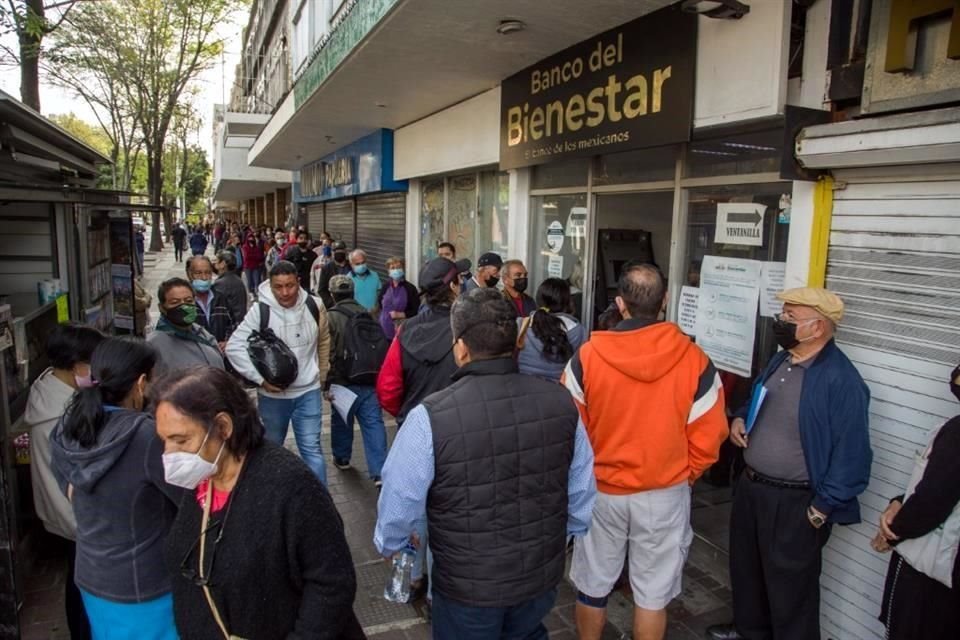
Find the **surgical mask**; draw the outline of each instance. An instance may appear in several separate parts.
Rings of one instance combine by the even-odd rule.
[[[399,281],[404,277],[405,273],[403,269],[392,269],[388,272],[391,279]]]
[[[496,276],[492,276],[485,279],[485,283],[488,288],[494,288],[499,284],[500,278]]]
[[[353,270],[356,274],[361,275],[367,273],[367,268],[366,264],[358,264],[353,266]]]
[[[800,344],[810,339],[809,337],[801,340],[796,337],[796,332],[799,324],[779,319],[775,319],[773,326],[773,332],[778,345],[785,350],[793,349]],[[811,322],[813,319],[801,321],[801,323]]]
[[[176,325],[185,326],[191,325],[197,320],[198,314],[198,308],[193,304],[185,303],[171,309],[166,310],[164,314],[170,322]]]
[[[960,382],[958,382],[958,378],[960,378],[960,365],[952,371],[950,378],[950,389],[953,395],[960,401]]]
[[[168,484],[190,490],[194,490],[203,481],[208,479],[217,472],[219,460],[225,447],[225,441],[221,446],[216,458],[212,463],[204,459],[200,454],[209,437],[209,430],[199,449],[196,453],[185,452],[163,453],[162,458],[165,479]]]
[[[276,244],[280,246],[282,246],[286,244],[286,240],[282,237],[278,237],[277,239],[276,237]]]
[[[212,286],[212,282],[209,280],[198,279],[194,279],[191,283],[193,289],[198,293],[204,293],[209,292]]]
[[[525,292],[528,286],[528,278],[515,278],[513,286],[514,290],[520,293]]]

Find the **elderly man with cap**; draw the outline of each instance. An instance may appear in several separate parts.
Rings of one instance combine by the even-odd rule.
[[[476,274],[463,282],[462,293],[464,295],[477,288],[495,288],[500,280],[500,271],[503,266],[503,260],[497,253],[489,252],[481,255],[478,261]]]
[[[822,550],[834,524],[846,525],[860,522],[859,496],[868,485],[872,456],[868,428],[869,391],[856,368],[834,343],[834,334],[843,314],[843,302],[835,293],[819,288],[795,288],[778,294],[784,309],[775,319],[773,331],[783,351],[776,354],[754,384],[751,402],[737,412],[731,426],[730,442],[744,450],[745,470],[736,484],[731,514],[730,567],[735,624],[710,627],[708,636],[717,640],[737,639],[814,640],[820,638],[820,578]]]

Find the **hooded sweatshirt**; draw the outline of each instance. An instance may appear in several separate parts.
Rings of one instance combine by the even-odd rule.
[[[694,482],[718,457],[720,445],[729,435],[720,378],[709,357],[671,322],[648,323],[637,319],[626,319],[612,331],[595,332],[568,363],[562,379],[577,403],[595,453],[595,472],[598,489],[604,493],[622,495],[669,487],[684,482]]]
[[[31,476],[35,509],[48,532],[73,541],[76,536],[76,522],[72,507],[56,481],[51,466],[51,453],[50,436],[73,396],[74,389],[56,377],[52,368],[48,368],[36,380],[31,387],[24,416],[25,421],[30,427]]]
[[[154,419],[148,414],[132,410],[110,408],[105,414],[105,422],[95,444],[87,449],[65,435],[61,419],[51,437],[53,471],[63,493],[67,492],[68,484],[73,486],[73,507],[77,522],[77,545],[75,579],[77,586],[95,596],[118,603],[138,603],[156,598],[171,591],[170,577],[164,565],[163,546],[183,491],[165,483],[162,459],[163,444],[156,434]]]
[[[268,279],[258,287],[259,300],[269,307],[269,328],[293,351],[298,363],[298,376],[290,386],[280,393],[268,392],[262,388],[258,391],[266,397],[285,399],[296,398],[309,391],[320,388],[328,373],[330,356],[330,337],[327,313],[320,299],[314,298],[319,311],[319,322],[315,322],[306,301],[309,294],[301,287],[297,302],[290,308],[281,307],[273,293]],[[237,373],[258,385],[262,385],[264,379],[253,364],[247,350],[248,337],[260,329],[260,304],[251,305],[243,320],[227,342],[226,356]]]

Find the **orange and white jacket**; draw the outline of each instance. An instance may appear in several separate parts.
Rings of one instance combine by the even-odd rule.
[[[594,450],[597,490],[610,494],[629,494],[672,486],[686,481],[692,484],[718,457],[720,446],[729,433],[720,378],[709,357],[673,324],[665,322],[648,323],[635,319],[622,321],[615,330],[594,332],[567,365],[562,380],[575,399]]]

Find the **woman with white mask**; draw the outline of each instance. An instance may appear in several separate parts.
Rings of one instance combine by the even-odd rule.
[[[154,419],[146,412],[148,387],[158,358],[155,350],[140,338],[107,338],[95,348],[90,360],[90,377],[83,381],[50,438],[53,473],[63,493],[71,500],[76,522],[76,546],[75,581],[80,590],[94,638],[125,640],[176,640],[170,579],[164,564],[163,542],[174,518],[175,507],[183,492],[165,482],[162,460],[162,443],[156,438]]]
[[[172,579],[175,619],[181,639],[250,638],[265,640],[293,637],[364,638],[352,608],[357,581],[341,521],[328,491],[298,456],[265,440],[263,425],[251,399],[229,373],[210,367],[183,370],[160,381],[153,392],[158,434],[164,444],[163,464],[168,482],[186,489],[167,540],[167,560]],[[270,602],[269,615],[264,615],[264,602]]]

